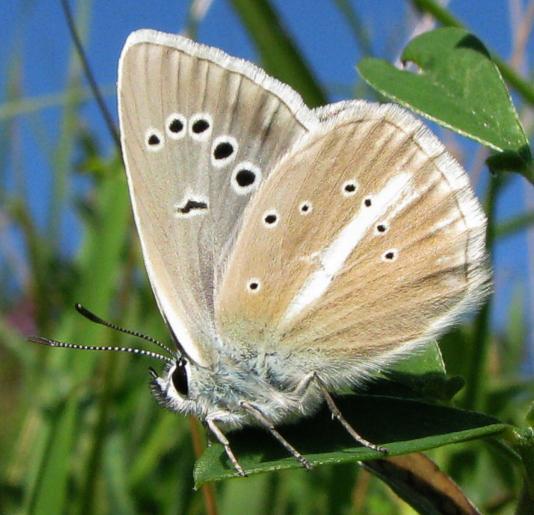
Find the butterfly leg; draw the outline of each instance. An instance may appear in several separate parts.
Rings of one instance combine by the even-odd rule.
[[[202,420],[201,422],[204,429],[206,433],[206,440],[207,446],[208,448],[212,446],[213,442],[213,433],[210,429],[208,425],[206,420]]]
[[[329,409],[333,415],[353,438],[355,440],[367,448],[386,454],[389,453],[387,449],[370,442],[357,433],[347,420],[344,417],[334,401],[328,390],[316,373],[314,373],[315,382],[319,387],[321,393]]]
[[[357,433],[347,420],[343,416],[341,412],[335,403],[327,388],[315,372],[312,372],[304,377],[295,388],[294,393],[299,396],[305,397],[307,394],[311,385],[313,384],[317,385],[322,396],[332,414],[342,425],[353,438],[364,446],[373,450],[386,454],[388,451],[384,448],[370,442]]]
[[[310,471],[313,467],[311,463],[298,451],[277,431],[271,421],[254,405],[246,401],[241,401],[240,406],[254,417],[258,423],[259,423],[269,431],[275,439],[277,439],[284,448],[300,462],[302,466]]]
[[[298,397],[305,397],[309,390],[310,384],[316,381],[317,377],[315,371],[306,375],[297,385],[293,390],[293,394]]]
[[[213,419],[208,418],[206,421],[209,428],[212,433],[217,439],[224,447],[225,451],[233,466],[239,475],[243,477],[247,475],[237,460],[231,448],[228,440],[224,434],[216,424]]]

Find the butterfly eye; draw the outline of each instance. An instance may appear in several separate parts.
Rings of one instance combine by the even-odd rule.
[[[188,397],[188,380],[186,366],[186,362],[182,360],[179,360],[172,374],[172,382],[177,392],[184,397]]]

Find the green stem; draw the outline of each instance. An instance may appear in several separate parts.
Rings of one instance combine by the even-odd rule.
[[[341,13],[345,18],[362,53],[367,56],[373,56],[372,44],[367,27],[360,17],[354,6],[353,6],[349,0],[335,0],[336,5]]]
[[[492,59],[499,69],[504,79],[529,103],[534,105],[534,89],[530,83],[522,77],[511,67],[495,53],[491,52]],[[430,14],[445,26],[459,27],[464,28],[466,27],[445,8],[439,4],[434,0],[412,0],[413,5],[419,10]]]
[[[524,481],[523,488],[521,492],[516,512],[517,514],[526,515],[534,514],[534,427],[530,427],[522,429],[513,428],[504,434],[505,439],[521,457],[523,467],[522,470]]]
[[[83,45],[82,39],[77,29],[75,21],[68,0],[61,0],[61,3],[74,46],[79,57],[85,75],[97,104],[118,151],[120,154],[121,148],[120,135],[112,116],[106,105],[104,99],[91,68]]]
[[[0,104],[0,123],[4,123],[13,119],[21,115],[32,114],[42,110],[58,107],[64,107],[71,102],[71,98],[77,98],[81,103],[93,97],[92,92],[88,88],[80,86],[67,86],[62,92],[56,93],[14,98]],[[110,84],[102,88],[104,96],[114,96],[116,93],[116,85]],[[3,159],[5,152],[0,155]]]
[[[197,40],[198,32],[199,21],[195,14],[195,8],[196,0],[189,0],[189,6],[187,12],[187,16],[185,24],[185,35],[191,39],[195,41]]]

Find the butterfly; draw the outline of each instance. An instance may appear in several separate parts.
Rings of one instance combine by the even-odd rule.
[[[339,413],[331,394],[341,388],[357,386],[372,375],[440,335],[460,317],[480,305],[489,291],[490,275],[485,247],[485,216],[470,187],[467,174],[423,124],[399,106],[355,100],[309,109],[296,92],[250,63],[181,37],[144,29],[130,34],[120,58],[118,88],[122,148],[132,205],[148,276],[161,313],[176,345],[164,355],[145,352],[166,362],[162,375],[153,372],[152,390],[160,403],[174,411],[198,416],[224,448],[237,473],[245,474],[226,437],[226,432],[250,425],[265,427],[306,469],[312,464],[276,430],[277,425],[312,415],[324,403],[360,444],[386,451],[362,438]]]

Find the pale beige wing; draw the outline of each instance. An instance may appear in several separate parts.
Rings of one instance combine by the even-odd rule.
[[[274,350],[292,352],[302,349],[324,358],[329,355],[359,363],[376,362],[436,336],[461,314],[478,303],[487,293],[489,281],[484,247],[485,217],[470,188],[467,175],[423,125],[398,106],[353,102],[351,106],[346,103],[321,110],[322,129],[304,137],[295,150],[282,160],[245,211],[245,222],[229,260],[224,279],[216,297],[216,319],[221,336],[228,344],[258,346]]]
[[[125,45],[119,67],[119,108],[123,151],[133,206],[148,274],[160,306],[173,331],[191,356],[201,363],[207,362],[206,349],[216,337],[213,321],[213,293],[228,252],[235,240],[243,209],[254,192],[267,177],[274,166],[297,139],[317,123],[317,119],[303,104],[298,95],[251,64],[178,36],[143,30],[132,34]]]

